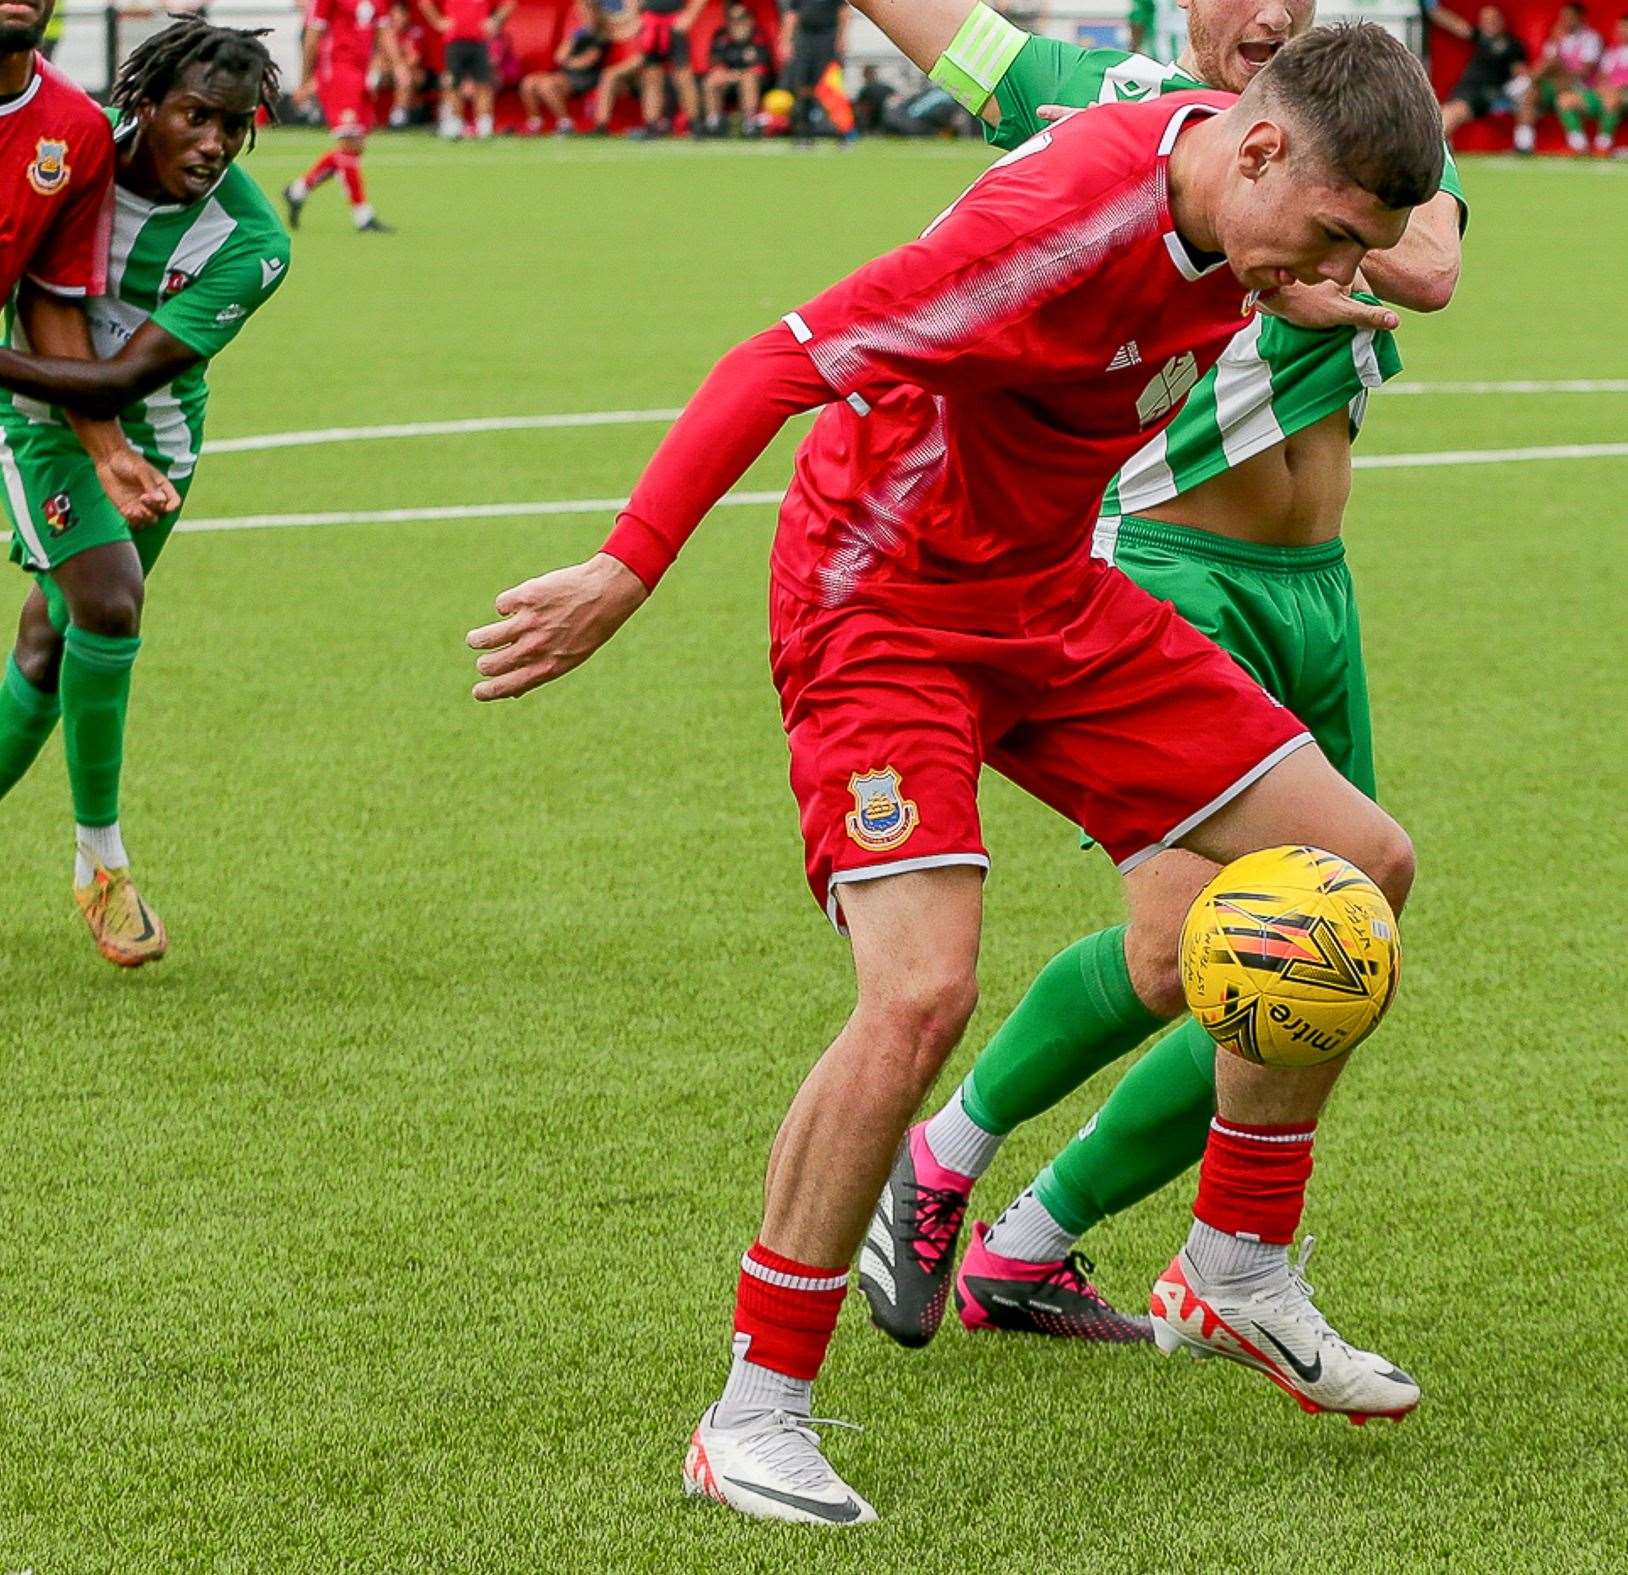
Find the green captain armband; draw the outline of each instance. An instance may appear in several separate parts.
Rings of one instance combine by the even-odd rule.
[[[1030,36],[979,0],[946,50],[935,63],[929,78],[972,114],[978,116]]]

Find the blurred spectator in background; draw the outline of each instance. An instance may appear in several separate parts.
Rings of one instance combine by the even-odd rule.
[[[639,41],[642,63],[640,82],[642,136],[651,137],[667,134],[672,125],[667,115],[667,84],[669,73],[674,97],[691,133],[699,133],[701,126],[699,94],[690,44],[690,30],[706,0],[640,0],[641,26]]]
[[[712,37],[709,69],[702,85],[706,114],[706,132],[720,136],[725,129],[725,110],[732,98],[741,115],[743,129],[747,135],[757,135],[756,118],[765,78],[771,65],[771,53],[759,30],[754,12],[743,0],[732,0],[726,9],[724,24]]]
[[[1599,118],[1601,104],[1591,85],[1604,50],[1600,34],[1588,26],[1584,7],[1574,2],[1563,5],[1553,29],[1543,47],[1530,83],[1518,104],[1515,144],[1518,153],[1531,153],[1535,145],[1535,124],[1542,114],[1556,112],[1565,132],[1568,149],[1579,154],[1587,151],[1587,139],[1583,124],[1584,114]]]
[[[492,67],[494,96],[517,91],[524,72],[518,51],[509,32],[505,29],[495,33],[489,41],[489,53]]]
[[[1132,51],[1143,53],[1161,62],[1175,62],[1186,48],[1188,35],[1186,0],[1130,0],[1127,22]]]
[[[504,0],[494,8],[492,0],[442,0],[440,9],[432,0],[422,0],[421,9],[430,26],[442,34],[444,45],[440,133],[452,139],[464,135],[464,104],[473,102],[475,136],[483,138],[493,135],[494,75],[491,45],[511,10],[515,0]]]
[[[780,43],[782,85],[793,93],[795,102],[791,120],[793,137],[806,142],[812,138],[815,94],[830,66],[840,60],[843,50],[848,12],[843,0],[786,0]]]
[[[1628,13],[1618,18],[1615,25],[1613,45],[1602,55],[1596,85],[1601,108],[1594,149],[1602,155],[1611,153],[1628,96]]]
[[[883,130],[888,107],[896,95],[896,90],[881,80],[878,68],[872,64],[863,68],[861,88],[854,101],[856,129],[865,134],[873,134]]]
[[[1509,31],[1506,15],[1498,5],[1482,5],[1475,26],[1457,14],[1439,6],[1430,11],[1430,20],[1473,46],[1470,60],[1443,105],[1444,134],[1449,136],[1472,121],[1495,113],[1511,113],[1526,84],[1522,74],[1529,60],[1525,45]]]
[[[375,69],[380,79],[391,87],[392,105],[387,122],[393,130],[406,127],[416,119],[423,103],[431,75],[425,60],[426,29],[408,0],[394,0],[390,12],[396,44],[395,57],[392,61],[382,49],[376,58]]]
[[[555,54],[553,71],[526,74],[520,81],[518,91],[526,116],[526,131],[536,135],[544,129],[543,111],[554,117],[556,134],[569,134],[576,130],[569,113],[569,101],[595,92],[612,43],[601,17],[590,8],[579,15],[579,23],[561,42]]]
[[[640,39],[643,23],[642,18],[633,8],[632,0],[598,0],[593,6],[598,25],[611,41],[601,72],[594,117],[594,131],[598,134],[608,133],[617,97],[623,92],[636,92],[643,67]]]

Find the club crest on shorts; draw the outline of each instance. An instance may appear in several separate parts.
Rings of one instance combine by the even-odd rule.
[[[67,492],[61,492],[47,499],[43,505],[43,515],[52,537],[61,536],[76,523],[71,498]]]
[[[916,803],[903,798],[899,774],[890,767],[853,774],[848,785],[855,798],[855,808],[845,816],[845,825],[849,837],[862,848],[873,851],[884,851],[903,845],[920,823]]]
[[[26,171],[27,179],[34,190],[41,195],[53,195],[67,185],[71,171],[66,159],[68,143],[64,140],[42,138],[37,141],[35,158]]]

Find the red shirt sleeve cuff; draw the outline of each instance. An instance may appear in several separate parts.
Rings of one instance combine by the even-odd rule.
[[[647,523],[628,511],[619,515],[601,550],[624,564],[652,592],[672,561],[672,550]]]

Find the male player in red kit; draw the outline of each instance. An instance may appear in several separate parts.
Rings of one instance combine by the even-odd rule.
[[[399,65],[398,44],[385,0],[311,0],[305,23],[302,81],[292,97],[303,106],[315,94],[336,144],[283,190],[290,230],[298,228],[303,207],[314,189],[337,173],[344,185],[357,231],[392,234],[393,228],[379,220],[366,197],[361,167],[363,145],[375,119],[368,78],[376,51],[393,70]]]
[[[798,454],[772,554],[771,647],[814,896],[851,936],[859,992],[853,1015],[798,1091],[769,1158],[763,1221],[738,1278],[733,1364],[722,1396],[697,1424],[684,1465],[685,1489],[759,1517],[840,1526],[876,1517],[824,1458],[810,1402],[858,1246],[903,1131],[972,1013],[985,869],[975,787],[986,762],[1098,838],[1123,869],[1177,844],[1221,863],[1272,844],[1312,842],[1357,863],[1399,904],[1412,881],[1412,849],[1402,828],[1334,771],[1299,721],[1170,608],[1091,555],[1091,525],[1111,474],[1166,424],[1263,292],[1296,281],[1350,284],[1366,251],[1396,245],[1412,208],[1435,195],[1444,163],[1438,111],[1422,69],[1394,37],[1367,25],[1311,31],[1285,47],[1240,99],[1206,91],[1096,108],[1045,131],[996,164],[914,242],[877,259],[725,357],[669,433],[599,555],[503,593],[500,622],[474,632],[485,700],[519,695],[585,661],[642,603],[697,523],[794,412],[826,406]],[[1293,1072],[1268,1067],[1225,1099],[1204,1165],[1195,1227],[1270,1243],[1310,1171],[1302,1086]],[[1322,1353],[1365,1409],[1408,1410],[1418,1387],[1378,1356],[1341,1344]],[[1255,1313],[1274,1327],[1322,1320],[1288,1274],[1260,1291]],[[1201,1279],[1192,1289],[1192,1340],[1228,1356]],[[1141,987],[1175,1014],[1181,994],[1173,955]]]

